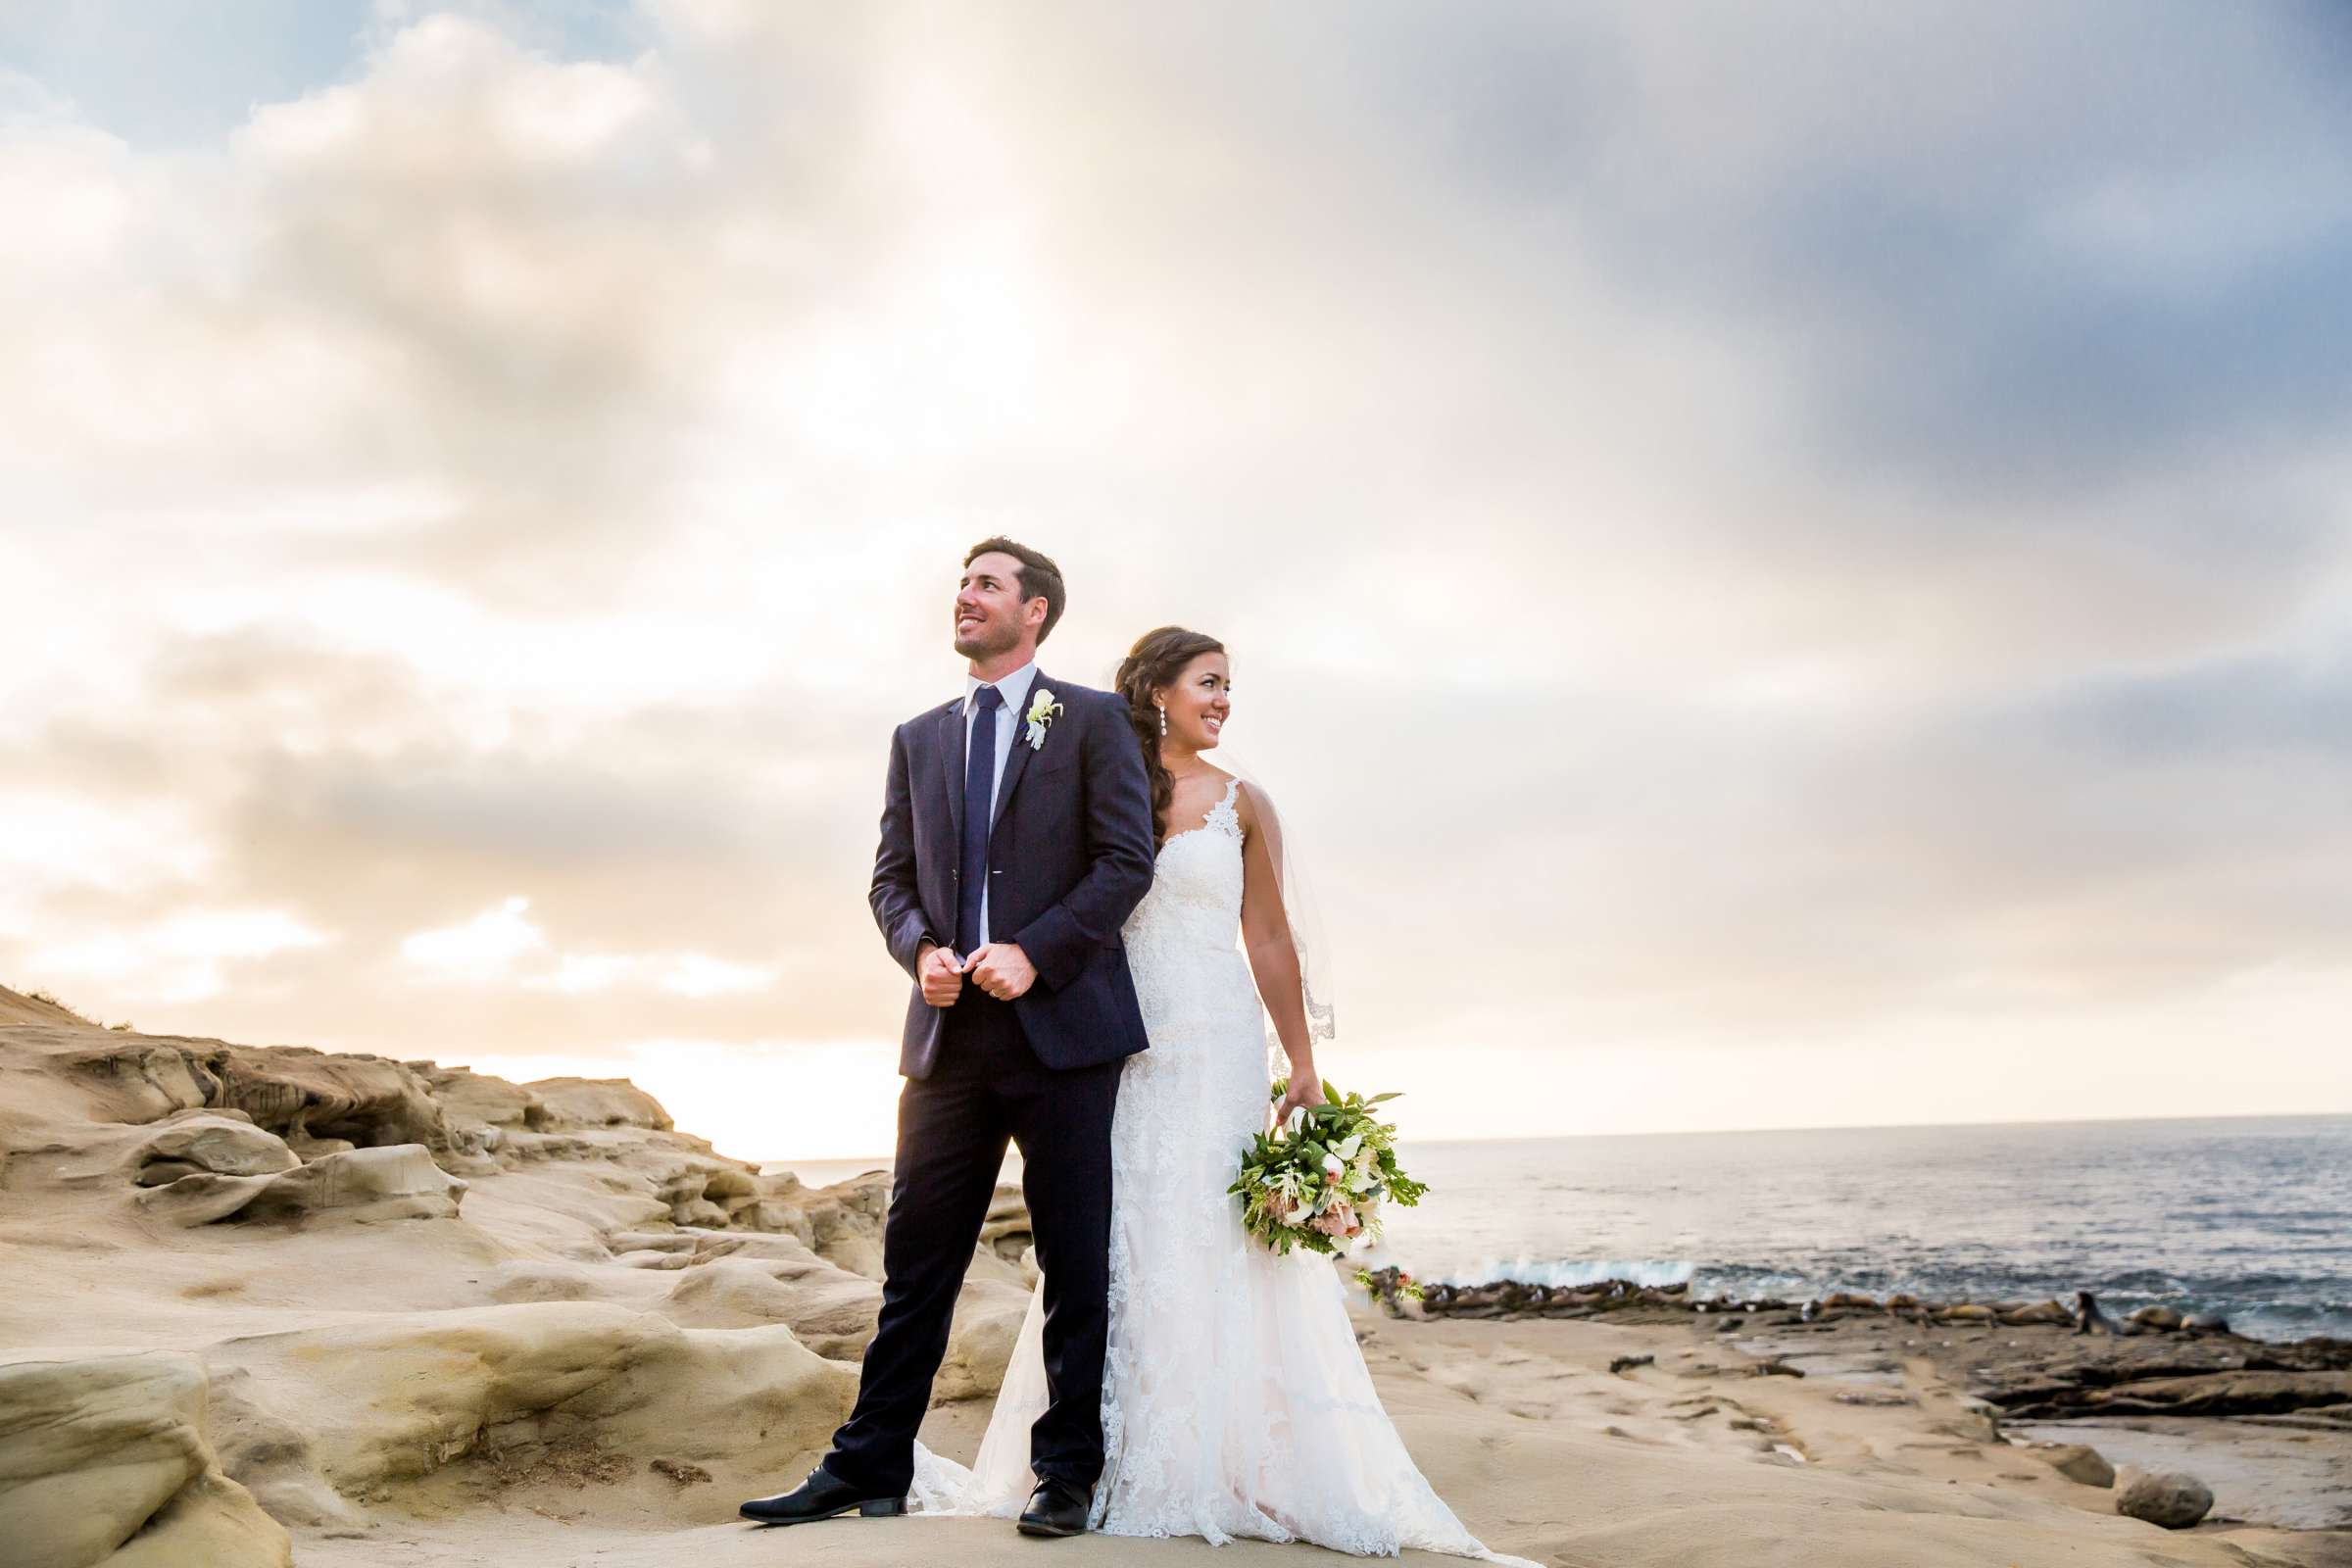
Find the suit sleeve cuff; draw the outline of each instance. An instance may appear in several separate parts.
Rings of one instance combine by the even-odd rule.
[[[1036,968],[1040,977],[1050,989],[1057,990],[1074,978],[1081,965],[1082,950],[1071,922],[1065,911],[1057,906],[1047,911],[1012,939]]]

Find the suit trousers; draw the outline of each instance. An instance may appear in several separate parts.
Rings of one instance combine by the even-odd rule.
[[[894,1179],[884,1237],[885,1283],[877,1330],[863,1360],[858,1397],[850,1419],[836,1432],[824,1468],[841,1480],[877,1494],[903,1494],[913,1477],[912,1445],[948,1344],[954,1309],[990,1205],[1008,1141],[1018,1146],[1042,1282],[1049,1406],[1031,1430],[1035,1472],[1092,1488],[1103,1466],[1101,1393],[1105,1348],[1111,1180],[1110,1134],[1122,1060],[1064,1070],[1046,1067],[1026,1043],[1012,1004],[990,997],[968,982],[944,1019],[939,1060],[929,1077],[907,1080],[902,1090]]]

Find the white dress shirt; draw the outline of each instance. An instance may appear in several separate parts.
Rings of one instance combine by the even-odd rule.
[[[978,719],[976,693],[983,684],[994,684],[1004,705],[993,714],[995,763],[991,802],[991,822],[992,828],[1011,750],[1021,726],[1021,719],[1036,673],[1034,660],[991,683],[968,674],[964,712],[966,724],[965,755],[968,763]],[[988,888],[982,887],[978,946],[990,942]]]

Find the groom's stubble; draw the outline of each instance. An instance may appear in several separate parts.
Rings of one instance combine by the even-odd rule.
[[[953,647],[957,656],[976,662],[984,662],[1010,652],[1020,644],[1021,636],[1019,628],[999,620],[989,620],[975,627],[967,634],[958,623],[953,635]]]

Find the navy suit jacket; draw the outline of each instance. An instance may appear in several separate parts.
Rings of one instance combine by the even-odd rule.
[[[1152,885],[1155,862],[1153,814],[1146,766],[1122,698],[1054,679],[1040,669],[1030,695],[1049,690],[1064,709],[1034,751],[1021,723],[999,784],[990,843],[989,925],[993,939],[1018,944],[1039,975],[1012,1006],[1032,1052],[1049,1067],[1069,1068],[1110,1062],[1149,1046],[1120,938],[1121,925]],[[912,977],[923,941],[955,946],[966,726],[960,698],[907,720],[894,732],[869,903],[891,955]],[[937,1061],[945,1011],[924,1002],[918,981],[908,1002],[899,1070],[910,1079],[928,1077]]]

